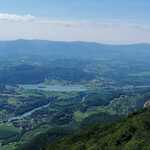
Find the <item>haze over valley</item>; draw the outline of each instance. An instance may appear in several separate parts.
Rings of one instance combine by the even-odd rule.
[[[11,2],[7,0],[1,1],[0,8],[0,150],[107,150],[150,150],[150,144],[150,76],[150,34],[149,11],[150,3],[144,0],[140,2],[135,1],[131,2],[127,0],[126,1],[112,0],[100,1],[96,0],[90,1],[81,0],[71,1],[64,0],[58,1],[47,0],[41,1],[30,0],[23,1],[15,0]]]

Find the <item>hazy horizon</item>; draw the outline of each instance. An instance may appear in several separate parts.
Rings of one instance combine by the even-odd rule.
[[[59,1],[45,0],[41,1],[37,0],[30,0],[22,1],[16,0],[12,1],[6,0],[2,0],[0,7],[0,40],[33,39],[47,40],[54,41],[79,41],[92,42],[114,44],[146,43],[150,43],[150,23],[149,19],[150,9],[150,2],[145,0],[138,2],[134,0],[132,2],[128,0],[124,1],[115,0],[97,1],[99,0],[88,1],[82,0],[72,1],[65,0]]]
[[[92,41],[83,41],[73,40],[75,41],[68,40],[64,41],[66,40],[56,40],[42,39],[31,39],[33,38],[29,39],[28,38],[26,39],[16,38],[18,39],[10,39],[4,40],[0,40],[0,42],[8,42],[23,41],[41,41],[56,42],[71,43],[83,43],[96,44],[103,45],[122,46],[139,45],[143,44],[144,45],[150,45],[150,42],[135,42],[121,43],[116,43],[102,42],[98,42],[94,41],[96,42]]]

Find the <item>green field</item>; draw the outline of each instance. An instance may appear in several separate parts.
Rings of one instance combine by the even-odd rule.
[[[7,139],[14,137],[20,134],[20,130],[17,128],[16,128],[10,124],[0,124],[0,140]]]

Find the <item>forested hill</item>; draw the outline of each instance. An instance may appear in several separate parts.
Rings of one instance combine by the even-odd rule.
[[[107,58],[117,57],[124,56],[131,57],[136,56],[137,58],[140,57],[149,55],[150,57],[150,44],[141,44],[121,45],[111,45],[94,43],[86,42],[56,42],[52,41],[36,40],[17,40],[15,41],[0,41],[0,58],[4,56],[6,56],[10,58],[13,56],[37,56],[60,57],[60,55],[62,59],[64,57],[87,58],[91,58],[89,59],[96,58],[100,58],[103,56],[107,56]],[[134,55],[137,54],[139,55]]]
[[[30,144],[25,146],[26,147],[20,149],[25,150],[32,150],[33,146],[35,147],[35,144],[37,150],[43,149],[44,150],[149,150],[150,148],[150,109],[146,109],[136,113],[135,113],[120,121],[120,122],[109,125],[94,125],[86,129],[83,129],[79,132],[71,136],[66,136],[66,137],[56,141],[52,143],[45,143],[46,140],[47,142],[48,134],[42,135],[41,135],[33,140]]]

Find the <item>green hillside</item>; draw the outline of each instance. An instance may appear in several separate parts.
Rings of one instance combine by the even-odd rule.
[[[53,144],[48,145],[46,150],[67,150],[65,149],[72,150],[142,150],[149,150],[150,148],[150,110],[144,110],[141,112],[139,112],[130,116],[126,119],[118,123],[103,127],[98,125],[91,127],[87,130],[84,130],[77,134],[73,136],[66,138],[63,139]]]
[[[114,123],[110,125],[94,125],[85,129],[81,129],[81,131],[70,136],[65,136],[65,137],[58,140],[58,139],[52,142],[54,143],[46,143],[47,140],[48,142],[48,134],[38,136],[38,137],[34,139],[31,143],[20,148],[20,149],[25,150],[29,150],[34,148],[34,150],[41,150],[39,149],[46,150],[149,150],[150,148],[150,109],[147,109],[131,115],[127,118],[120,121],[121,122]],[[58,132],[60,137],[60,133],[63,134],[63,132]]]

